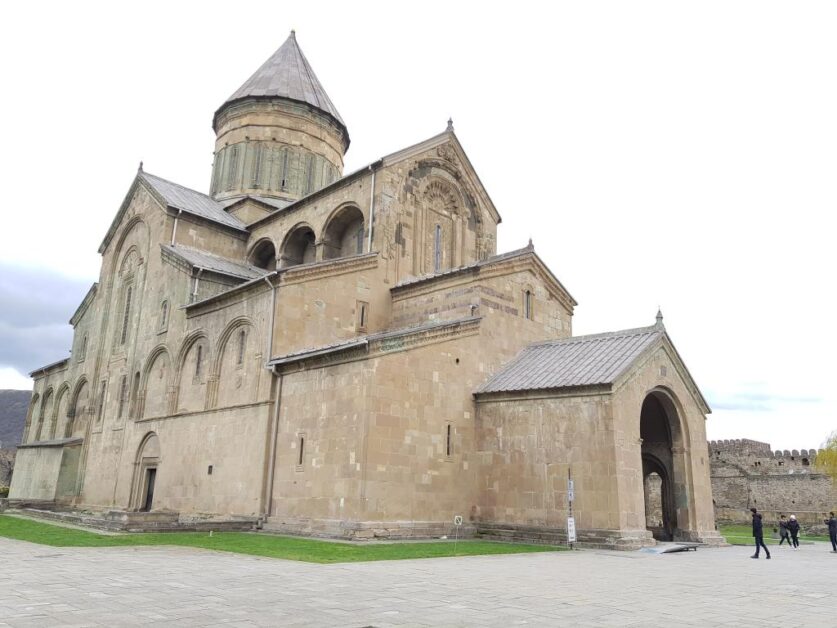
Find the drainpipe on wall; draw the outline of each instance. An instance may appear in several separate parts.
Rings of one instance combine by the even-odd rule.
[[[279,418],[283,381],[282,375],[276,373],[275,368],[270,370],[278,379],[273,417],[273,423],[271,433],[271,437],[268,460],[268,468],[266,492],[264,505],[263,520],[267,520],[272,510],[272,498],[274,481]]]
[[[204,269],[200,267],[196,267],[198,271],[194,278],[194,282],[193,289],[190,302],[194,303],[197,299],[199,279]]]
[[[372,174],[370,196],[369,227],[367,253],[372,252],[373,226],[374,224],[374,199],[376,175],[377,169],[381,167],[384,159],[380,159],[376,162],[370,164],[369,169]]]
[[[279,377],[276,389],[276,396],[273,415],[273,424],[270,430],[270,439],[268,451],[268,464],[262,513],[262,521],[266,521],[270,514],[272,507],[272,496],[274,481],[274,473],[276,454],[276,442],[278,435],[278,423],[283,379],[281,375],[277,375],[274,369],[267,364],[271,358],[274,333],[277,291],[277,286],[271,282],[270,278],[278,275],[278,271],[274,271],[263,278],[272,290],[267,344],[265,365],[271,374]]]
[[[178,222],[179,217],[182,212],[182,210],[178,210],[178,212],[174,219],[174,223],[172,232],[171,241],[171,246],[175,246],[175,241]]]

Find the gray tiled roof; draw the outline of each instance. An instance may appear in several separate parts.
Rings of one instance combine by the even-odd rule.
[[[161,245],[163,250],[179,257],[192,265],[209,271],[247,280],[255,279],[266,275],[270,272],[244,263],[231,260],[203,251],[183,246]]]
[[[638,358],[641,354],[666,334],[661,324],[649,327],[632,329],[608,333],[576,337],[530,345],[521,351],[517,357],[478,388],[476,393],[486,393],[567,388],[584,386],[613,384]]]
[[[223,205],[206,195],[142,171],[138,175],[153,188],[165,201],[171,207],[204,218],[208,220],[241,230],[246,231],[245,223],[224,211]]]
[[[249,97],[278,97],[306,103],[320,110],[334,118],[345,130],[345,124],[312,69],[297,43],[294,30],[277,51],[233,94],[227,100],[225,104]]]

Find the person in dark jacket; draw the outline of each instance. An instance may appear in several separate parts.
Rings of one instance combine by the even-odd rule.
[[[793,546],[795,549],[799,549],[798,533],[799,535],[800,527],[798,522],[796,519],[795,515],[791,515],[787,525],[791,536]]]
[[[762,514],[758,513],[756,508],[751,508],[752,518],[752,532],[755,540],[756,552],[751,558],[758,559],[759,557],[760,548],[763,547],[765,551],[768,561],[771,557],[770,552],[764,543],[763,536]]]
[[[832,546],[832,553],[837,553],[837,518],[835,518],[835,514],[832,510],[830,513],[830,518],[824,521],[828,527],[829,535]]]
[[[781,546],[786,540],[789,547],[791,546],[791,541],[788,528],[788,523],[784,515],[781,515],[779,523],[780,541],[779,545]]]

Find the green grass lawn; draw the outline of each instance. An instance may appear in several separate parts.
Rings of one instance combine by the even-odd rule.
[[[752,529],[750,525],[728,525],[719,527],[719,531],[731,545],[754,545],[754,540],[752,534]],[[766,545],[779,544],[779,539],[772,539],[772,527],[765,526],[765,535],[764,540]],[[828,536],[815,536],[800,534],[799,537],[800,541],[829,541]]]
[[[219,532],[210,537],[208,533],[184,532],[106,535],[9,516],[0,515],[0,536],[55,547],[110,547],[174,545],[317,563],[332,563],[443,557],[556,551],[567,548],[553,546],[514,544],[467,540],[455,544],[451,541],[418,543],[402,542],[383,544],[348,544],[266,534],[239,532]]]

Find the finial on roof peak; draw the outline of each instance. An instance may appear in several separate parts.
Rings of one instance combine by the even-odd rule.
[[[528,241],[527,249],[532,250],[534,250],[534,247],[532,238],[530,237]]]
[[[450,116],[447,122],[447,126],[446,131],[449,132],[453,132],[454,130],[452,118]]]
[[[295,39],[295,29],[291,29],[289,37]]]
[[[138,168],[138,172],[143,172],[143,161],[140,161],[139,164]]]
[[[661,310],[661,309],[658,305],[658,311],[656,315],[656,322],[655,326],[658,328],[664,328],[663,320],[663,316]]]

